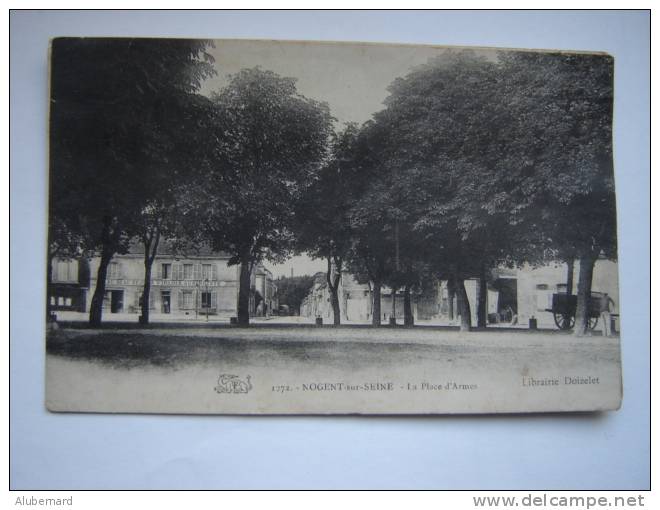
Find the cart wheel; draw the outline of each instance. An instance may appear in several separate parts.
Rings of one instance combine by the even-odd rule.
[[[568,330],[573,328],[575,321],[575,317],[559,313],[554,313],[554,319],[555,323],[559,329],[564,330]]]
[[[591,317],[589,318],[589,322],[588,324],[589,328],[593,330],[597,326],[598,322],[598,317]]]

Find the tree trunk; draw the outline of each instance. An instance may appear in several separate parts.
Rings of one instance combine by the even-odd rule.
[[[140,323],[145,324],[149,324],[150,302],[150,296],[151,278],[153,262],[146,254],[145,257],[145,262],[144,282],[142,298],[140,303],[141,307],[141,314]]]
[[[404,288],[404,326],[411,327],[414,325],[414,316],[413,316],[411,299],[410,286],[406,285]]]
[[[340,309],[340,305],[338,295],[338,289],[331,289],[331,301],[333,312],[333,325],[340,325],[341,321],[340,316],[341,312]]]
[[[373,314],[373,292],[372,287],[371,280],[367,280],[369,300],[368,303],[367,318],[369,314]]]
[[[157,253],[160,236],[160,229],[157,225],[155,232],[151,232],[151,237],[144,237],[144,244],[145,251],[144,260],[144,264],[145,268],[143,292],[141,302],[141,314],[140,323],[145,324],[149,324],[151,278],[153,264]]]
[[[480,269],[478,285],[477,314],[477,327],[482,328],[487,328],[487,284],[485,267],[482,265]]]
[[[108,266],[112,258],[113,254],[104,250],[102,253],[98,270],[95,290],[92,299],[90,308],[89,321],[90,325],[94,327],[100,326],[102,321],[102,310],[105,294],[105,290]]]
[[[586,335],[589,329],[589,304],[593,275],[593,271],[596,259],[593,255],[580,257],[577,293],[577,305],[574,330],[574,336],[582,336]]]
[[[335,268],[334,275],[332,273],[332,260],[329,256],[327,259],[327,267],[326,278],[331,296],[331,303],[333,311],[333,325],[340,325],[341,321],[341,313],[338,293],[341,274],[340,275],[339,269]]]
[[[381,280],[373,280],[373,295],[372,318],[372,325],[375,327],[381,327]]]
[[[237,319],[239,325],[245,326],[249,325],[250,286],[251,282],[250,273],[251,273],[249,256],[241,256],[241,264],[239,282],[238,315]]]
[[[452,322],[454,319],[454,307],[455,291],[455,287],[454,283],[452,279],[447,281],[448,308],[448,319]]]
[[[570,259],[567,263],[567,269],[566,292],[567,295],[572,295],[573,291],[574,279],[574,259]]]
[[[460,331],[470,331],[471,327],[471,313],[470,306],[466,290],[464,284],[464,280],[457,278],[455,286],[456,288],[458,312],[461,318],[460,325]]]

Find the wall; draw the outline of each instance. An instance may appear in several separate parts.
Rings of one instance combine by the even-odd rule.
[[[192,318],[200,314],[205,314],[206,310],[202,305],[201,293],[207,291],[214,294],[209,312],[221,317],[236,316],[239,266],[227,266],[227,258],[208,258],[204,257],[180,259],[159,255],[154,262],[152,269],[152,282],[150,294],[150,308],[156,317],[158,314]],[[113,258],[112,263],[120,265],[118,274],[109,273],[106,282],[106,291],[119,290],[124,292],[122,313],[140,314],[139,298],[142,294],[144,282],[144,264],[142,256],[130,255],[120,255]],[[87,302],[87,312],[91,305],[91,297],[96,286],[96,279],[100,258],[95,257],[90,260],[91,279],[90,292]],[[193,271],[190,278],[180,279],[181,275],[177,270],[176,265],[193,264]],[[211,278],[206,283],[201,268],[203,264],[212,264]],[[161,280],[161,267],[163,263],[171,265],[169,278]],[[164,313],[164,292],[170,292],[170,314]],[[105,300],[104,309],[110,310],[110,300]],[[191,297],[182,298],[184,293]],[[196,271],[195,266],[201,266]]]

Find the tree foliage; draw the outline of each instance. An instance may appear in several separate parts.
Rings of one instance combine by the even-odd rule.
[[[173,154],[180,154],[178,144],[184,117],[196,116],[189,109],[202,80],[213,73],[212,58],[205,50],[209,43],[201,40],[151,39],[59,38],[52,42],[51,102],[50,123],[51,132],[50,161],[51,172],[49,244],[59,244],[57,223],[78,234],[85,249],[101,252],[101,262],[89,320],[96,325],[100,322],[106,268],[113,254],[127,250],[129,239],[139,232],[139,220],[145,206],[154,200],[161,200],[163,187],[156,182],[163,176],[172,188],[178,180],[170,165]]]
[[[297,92],[294,79],[280,76],[270,71],[254,68],[243,70],[231,77],[229,84],[213,96],[217,121],[216,131],[221,153],[202,182],[199,192],[204,204],[205,218],[202,224],[204,234],[215,249],[227,251],[232,255],[231,264],[241,264],[241,280],[239,296],[239,323],[246,324],[248,319],[249,275],[255,264],[264,259],[279,261],[295,247],[293,233],[295,206],[313,181],[326,156],[332,118],[327,105],[304,97]]]
[[[497,59],[483,57],[472,51],[449,51],[391,83],[385,109],[375,115],[369,130],[380,132],[381,140],[375,155],[373,179],[353,209],[356,247],[374,244],[389,285],[398,286],[431,268],[437,277],[454,281],[465,328],[469,328],[469,311],[463,279],[483,276],[491,267],[589,257],[592,263],[600,255],[616,257],[615,215],[611,149],[612,70],[610,57],[556,53],[502,52]]]
[[[489,269],[502,265],[540,264],[549,260],[580,261],[577,333],[584,332],[593,267],[598,256],[616,258],[616,215],[612,161],[612,59],[608,56],[550,52],[503,51],[489,56],[477,51],[449,50],[391,83],[383,109],[361,127],[351,123],[335,134],[328,105],[299,94],[294,80],[260,68],[242,69],[209,99],[196,95],[202,81],[215,72],[206,41],[131,39],[58,39],[53,42],[51,128],[51,174],[49,256],[94,250],[102,255],[97,281],[105,282],[105,268],[114,254],[126,250],[128,240],[138,235],[145,245],[145,287],[161,236],[206,243],[231,255],[230,264],[241,264],[238,319],[247,325],[250,278],[254,266],[264,259],[278,262],[296,250],[328,261],[327,277],[337,324],[339,320],[339,276],[344,268],[373,287],[373,325],[380,325],[380,288],[405,289],[408,315],[410,294],[431,277],[450,281],[457,294],[463,329],[472,326],[464,279],[479,277],[483,294]],[[103,286],[101,282],[93,300],[99,321]]]

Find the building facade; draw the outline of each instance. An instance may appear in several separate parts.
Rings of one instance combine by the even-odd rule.
[[[49,306],[51,311],[84,311],[87,307],[87,300],[90,282],[90,268],[87,260],[65,259],[54,258],[51,264],[51,276],[49,290]]]
[[[228,318],[237,316],[240,265],[228,265],[230,255],[201,250],[194,254],[178,255],[160,254],[153,262],[149,301],[149,307],[152,317],[160,315],[164,318],[180,319],[205,317]],[[52,311],[66,311],[89,312],[93,293],[96,286],[100,257],[88,259],[67,260],[55,259],[52,265],[52,279],[50,303]],[[103,306],[104,314],[141,314],[141,303],[144,286],[144,255],[139,252],[139,247],[133,247],[130,253],[114,256],[108,267]],[[271,273],[260,264],[255,266],[251,277],[250,316],[267,316],[276,304],[276,290]]]

